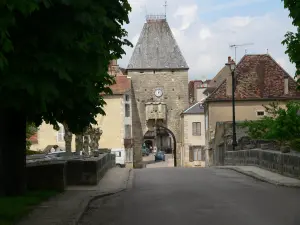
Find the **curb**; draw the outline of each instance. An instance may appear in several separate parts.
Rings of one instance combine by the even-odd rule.
[[[103,194],[99,194],[99,195],[92,196],[85,201],[83,209],[74,220],[74,224],[77,225],[84,215],[86,211],[87,211],[89,206],[93,201],[106,197],[114,195],[122,192],[127,190],[130,185],[129,183],[130,183],[133,178],[133,170],[131,169],[130,168],[128,177],[125,183],[125,188],[122,188],[115,191]]]
[[[232,170],[244,175],[248,176],[260,181],[272,184],[278,186],[282,186],[292,188],[300,188],[300,185],[286,184],[287,183],[277,182],[272,180],[261,176],[255,173],[249,171],[245,171],[238,168],[230,167],[224,168],[226,167],[215,167],[218,169],[223,169]]]

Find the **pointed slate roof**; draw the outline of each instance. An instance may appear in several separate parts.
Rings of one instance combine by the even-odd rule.
[[[236,85],[235,96],[236,100],[278,100],[282,99],[283,100],[300,99],[300,91],[297,90],[297,82],[268,54],[260,54],[256,55],[245,55],[240,61],[237,65],[236,70]],[[206,102],[213,101],[227,101],[232,99],[232,97],[227,95],[226,92],[227,80],[225,79],[213,92],[210,96],[206,98]],[[286,77],[288,80],[288,92],[286,95],[284,92],[284,80]]]
[[[128,70],[141,69],[189,69],[185,59],[182,54],[177,43],[167,22],[165,18],[153,17],[148,17],[147,21],[144,25],[143,29],[141,33],[132,55],[127,68]]]
[[[204,112],[204,108],[201,102],[198,102],[196,103],[184,111],[183,114],[203,114]]]

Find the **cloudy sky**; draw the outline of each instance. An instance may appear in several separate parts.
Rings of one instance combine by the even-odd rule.
[[[237,44],[253,43],[253,45],[239,47],[237,50],[237,62],[245,53],[246,50],[248,54],[263,54],[269,52],[276,61],[293,76],[296,68],[290,63],[285,51],[285,47],[281,43],[286,32],[295,30],[288,15],[288,11],[284,9],[281,0],[168,0],[167,17],[169,24],[190,68],[189,79],[202,79],[211,78],[219,71],[226,61],[228,56],[234,56],[234,51],[228,45]],[[130,15],[130,24],[125,26],[129,34],[129,39],[135,46],[144,23],[146,14],[164,14],[164,0],[128,0],[132,7],[132,11]],[[119,65],[126,68],[133,50],[133,48],[126,48],[126,55],[119,61]]]

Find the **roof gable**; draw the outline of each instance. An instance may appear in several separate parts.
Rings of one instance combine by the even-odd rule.
[[[267,54],[261,55],[245,55],[238,64],[236,68],[236,85],[235,96],[236,100],[240,100],[281,99],[287,99],[300,98],[300,93],[297,89],[297,83],[271,56]],[[227,80],[225,79],[213,92],[205,101],[214,101],[231,100],[231,96],[227,96],[226,92]],[[286,76],[288,80],[288,94],[284,94],[284,80]]]
[[[148,19],[143,28],[128,65],[127,69],[189,69],[185,59],[182,54],[177,43],[167,22],[166,19],[158,19]]]
[[[201,102],[197,102],[197,103],[193,105],[184,111],[183,114],[203,114],[204,112],[204,107],[203,107]]]
[[[217,74],[209,83],[209,87],[213,87],[217,88],[230,74],[230,68],[229,70],[228,66],[224,66]]]

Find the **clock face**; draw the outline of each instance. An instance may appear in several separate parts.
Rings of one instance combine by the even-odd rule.
[[[164,94],[163,93],[162,89],[158,88],[155,90],[155,95],[156,97],[160,97]]]

